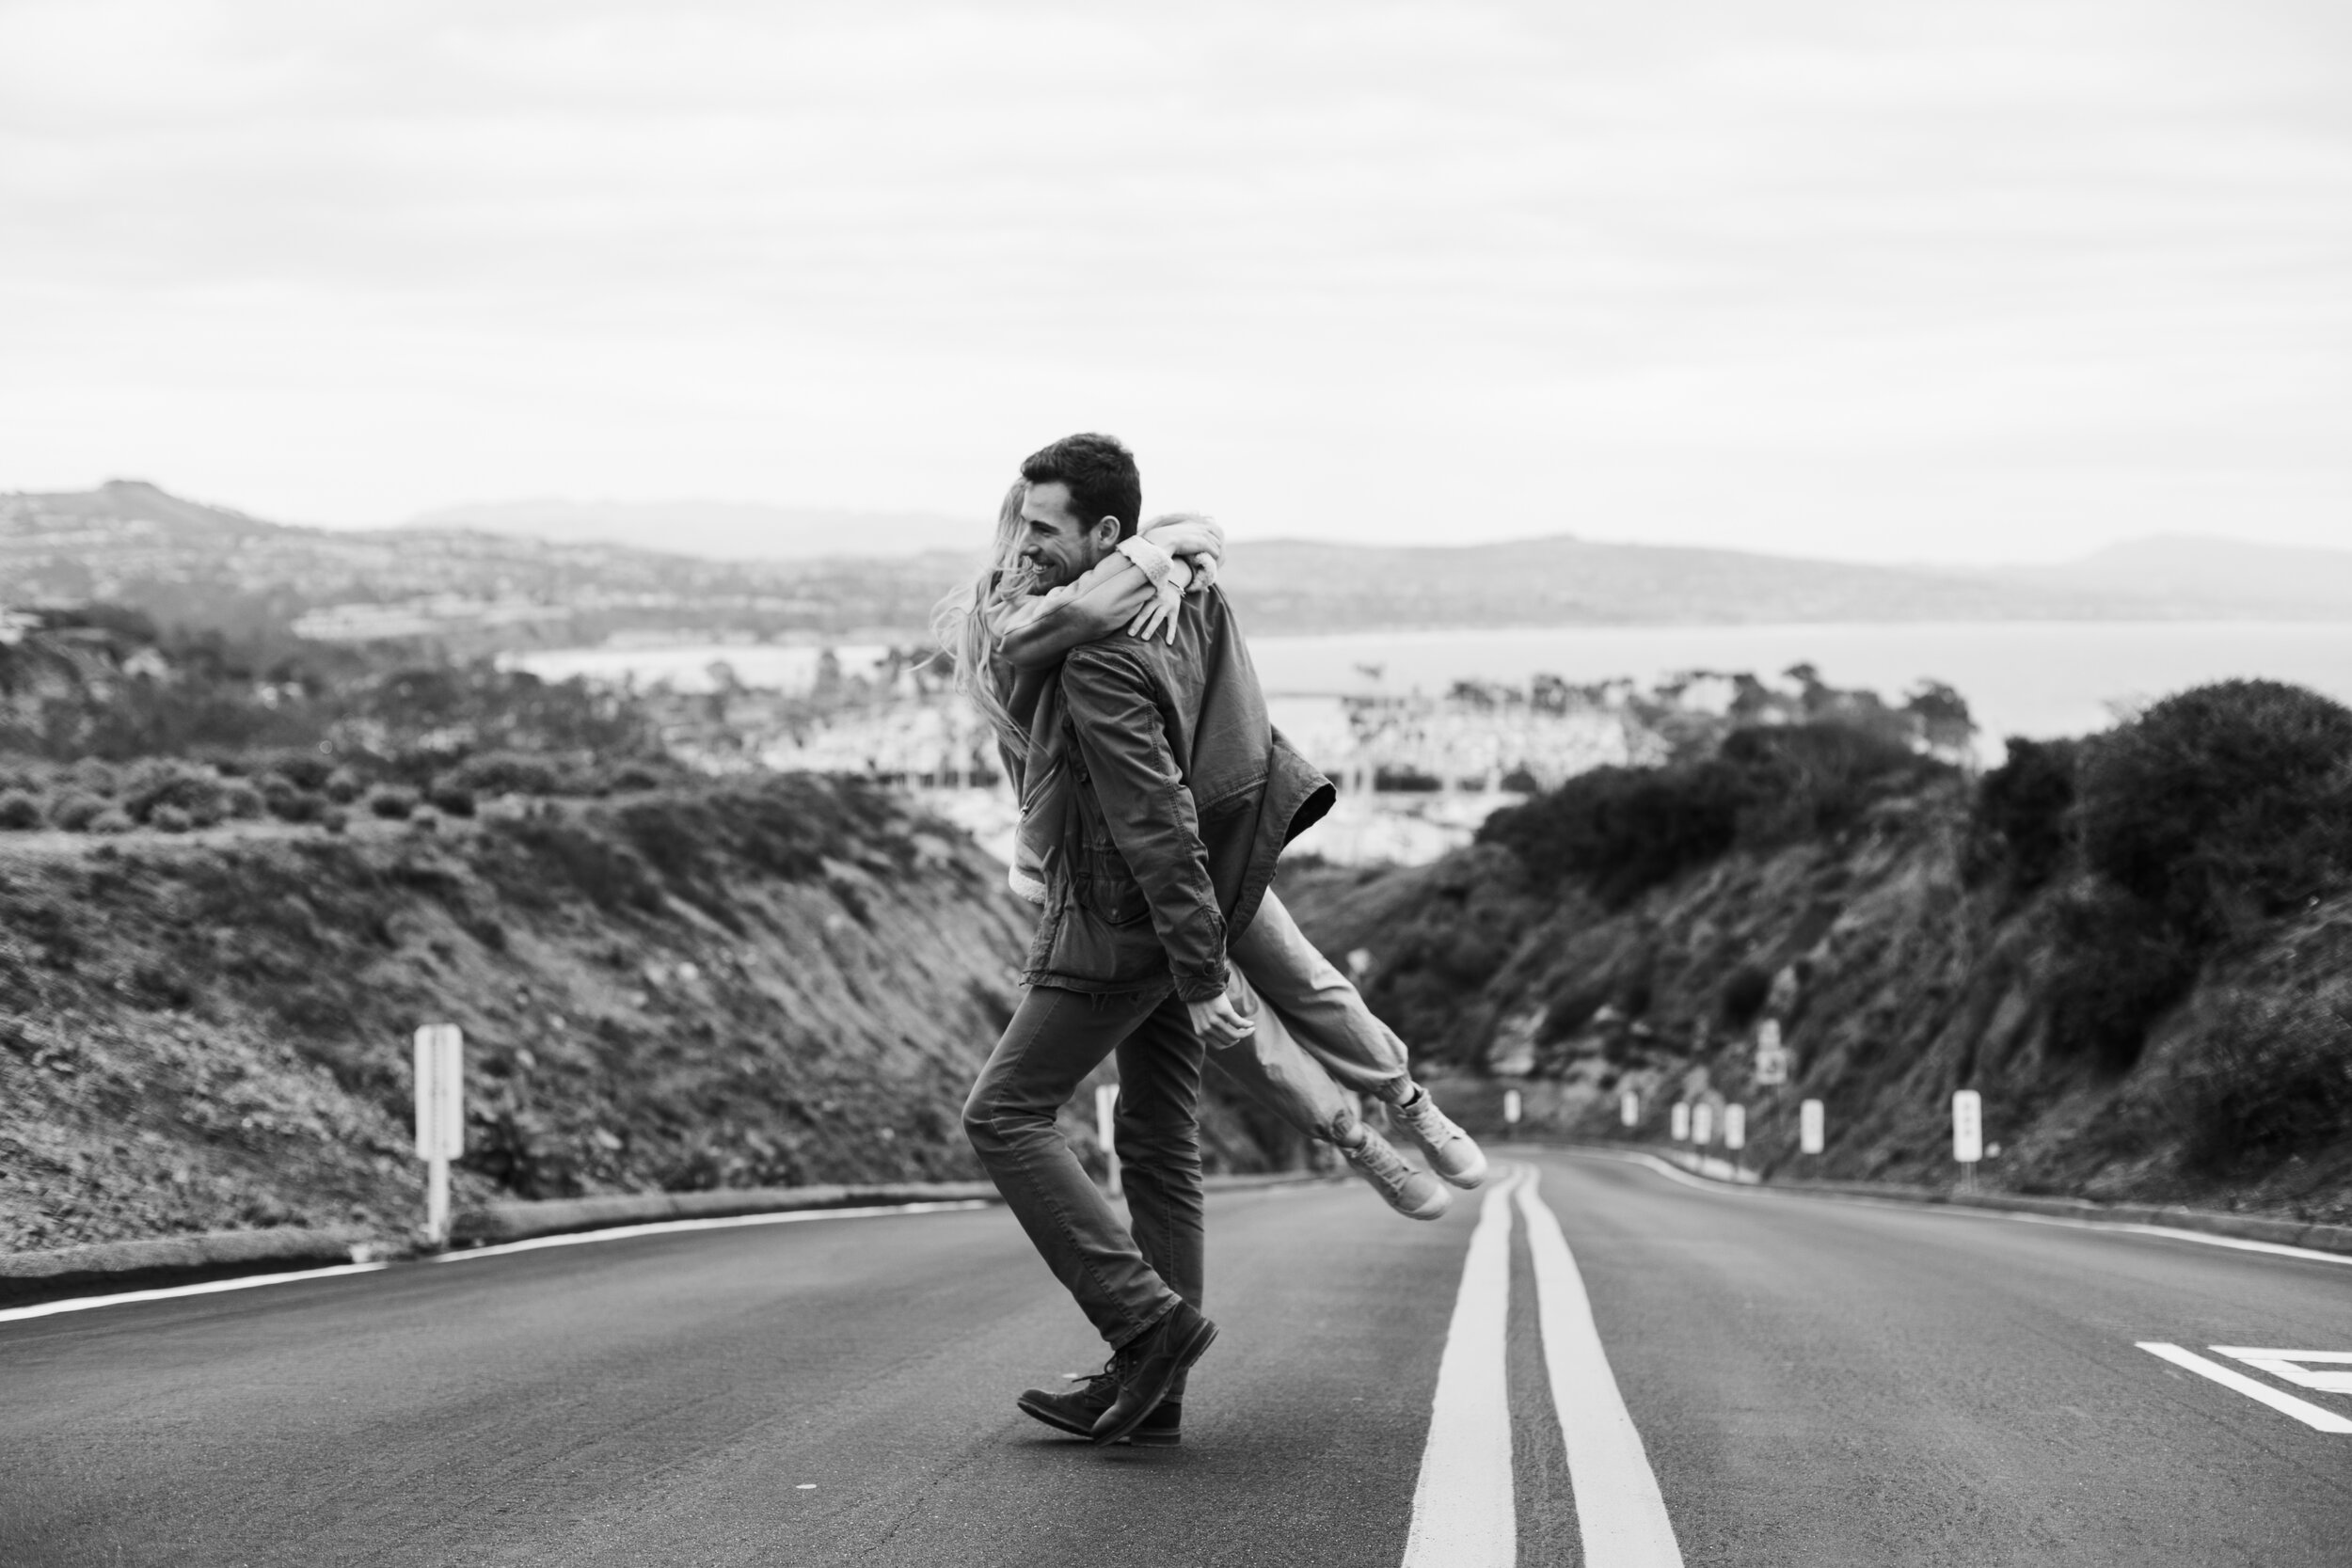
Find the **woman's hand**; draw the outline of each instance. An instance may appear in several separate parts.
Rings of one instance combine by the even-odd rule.
[[[1165,627],[1168,641],[1172,645],[1177,634],[1176,619],[1193,574],[1183,561],[1171,561],[1168,576],[1155,588],[1153,600],[1132,620],[1127,628],[1131,635],[1147,641]]]

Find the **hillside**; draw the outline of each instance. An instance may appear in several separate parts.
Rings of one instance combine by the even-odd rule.
[[[1030,914],[962,834],[857,782],[785,776],[755,785],[675,789],[600,801],[511,800],[432,827],[361,818],[345,830],[244,821],[171,834],[135,830],[107,837],[0,831],[0,1251],[196,1230],[302,1223],[399,1234],[421,1216],[421,1167],[411,1155],[410,1035],[421,1022],[453,1021],[467,1032],[468,1153],[456,1175],[456,1199],[978,1175],[958,1123],[961,1096],[1009,1013]],[[1212,1112],[1210,1155],[1219,1168],[1263,1168],[1265,1155],[1230,1115]]]
[[[1450,626],[2105,619],[2145,615],[2147,607],[2127,595],[2076,585],[2044,586],[1971,575],[1700,548],[1597,543],[1564,536],[1484,545],[1373,547],[1304,541],[1250,541],[1237,547],[1225,583],[1251,625],[1316,631]]]
[[[2201,537],[2156,537],[2120,542],[2070,563],[2015,571],[2011,578],[2053,591],[2130,595],[2149,602],[2167,613],[2182,613],[2220,603],[2251,616],[2312,619],[2352,616],[2352,551],[2260,545]]]
[[[725,561],[766,562],[841,557],[899,558],[941,551],[956,554],[972,552],[986,514],[958,518],[920,513],[786,507],[711,500],[627,503],[546,499],[443,507],[410,519],[403,528],[432,532],[463,531],[519,537],[561,544],[596,543]]]
[[[1764,737],[1740,769],[1596,776],[1491,822],[1481,844],[1425,868],[1293,875],[1283,888],[1305,930],[1327,951],[1370,954],[1369,1000],[1452,1085],[1452,1102],[1492,1127],[1501,1085],[1519,1085],[1537,1128],[1618,1137],[1618,1095],[1640,1093],[1643,1136],[1663,1140],[1672,1101],[1709,1100],[1751,1107],[1750,1163],[1773,1175],[1950,1183],[1948,1096],[1963,1086],[1984,1094],[1988,1139],[2001,1146],[1981,1180],[2008,1190],[2266,1210],[2339,1222],[2352,1215],[2352,834],[2344,832],[2352,715],[2304,693],[2281,732],[2328,738],[2299,781],[2285,745],[2239,756],[2261,777],[2233,779],[2201,803],[2174,762],[2210,756],[2170,732],[2191,692],[2081,754],[2069,743],[2026,748],[1979,785],[1951,771],[1845,747],[1842,770],[1797,730]],[[1786,1089],[1754,1084],[1754,1043],[1766,1019],[1782,1027],[1797,1069]],[[1830,1141],[1819,1160],[1796,1153],[1796,1101],[1824,1101]],[[2202,725],[2261,708],[2261,692],[2222,694],[2192,716]],[[2117,784],[2153,755],[2161,787]]]
[[[598,642],[614,633],[919,643],[934,601],[969,570],[987,537],[987,519],[818,513],[709,503],[596,509],[551,502],[453,510],[406,528],[358,531],[292,527],[180,499],[146,483],[116,481],[89,493],[0,494],[0,610],[107,601],[143,611],[168,626],[346,642],[402,640],[460,654]],[[1595,543],[1564,535],[1486,545],[1370,547],[1314,541],[1240,541],[1224,579],[1248,626],[1288,632],[1551,626],[2274,617],[2337,618],[2352,613],[2352,555],[2174,541],[2124,546],[2068,567],[2003,572],[1888,567],[1725,550]],[[717,559],[697,549],[734,553],[767,539],[772,559]]]
[[[828,560],[744,564],[582,539],[562,542],[461,529],[330,530],[282,525],[181,499],[143,482],[114,481],[90,493],[0,493],[0,607],[72,606],[100,600],[137,610],[168,626],[218,630],[236,637],[287,633],[342,642],[394,639],[435,643],[455,653],[599,641],[616,629],[850,635],[871,628],[917,628],[956,568],[940,562],[865,562],[850,540]]]

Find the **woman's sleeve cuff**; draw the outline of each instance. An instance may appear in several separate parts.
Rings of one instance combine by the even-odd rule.
[[[1118,546],[1119,552],[1126,556],[1147,578],[1156,589],[1168,580],[1172,558],[1167,550],[1139,534],[1121,542]]]

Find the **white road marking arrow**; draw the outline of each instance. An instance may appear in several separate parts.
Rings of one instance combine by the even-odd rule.
[[[2137,1348],[2261,1402],[2323,1433],[2352,1433],[2352,1419],[2285,1393],[2174,1344],[2160,1342],[2137,1342]]]

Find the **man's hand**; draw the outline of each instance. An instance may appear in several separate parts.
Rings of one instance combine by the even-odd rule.
[[[1210,1049],[1228,1049],[1254,1032],[1254,1022],[1238,1012],[1227,995],[1221,992],[1211,999],[1185,1003],[1193,1031]]]

